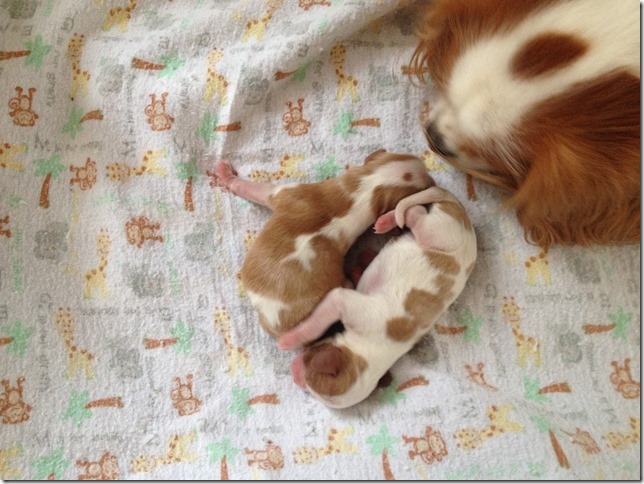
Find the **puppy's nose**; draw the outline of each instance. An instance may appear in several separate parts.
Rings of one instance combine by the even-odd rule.
[[[431,122],[425,129],[426,135],[431,148],[438,153],[444,156],[449,157],[454,156],[454,153],[447,148],[445,144],[445,140],[443,136],[438,129],[435,122]]]

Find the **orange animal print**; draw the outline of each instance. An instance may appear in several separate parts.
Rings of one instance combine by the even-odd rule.
[[[431,464],[436,461],[440,462],[448,453],[445,442],[440,432],[433,430],[431,426],[426,426],[424,435],[419,437],[414,437],[402,436],[404,442],[408,444],[411,443],[413,448],[408,454],[410,459],[414,459],[415,457],[419,457],[427,464]]]
[[[207,69],[207,73],[206,90],[204,96],[204,101],[210,101],[215,94],[219,94],[219,101],[221,105],[226,105],[228,101],[227,96],[227,89],[229,84],[225,77],[216,71],[216,67],[223,55],[223,50],[219,49],[215,49],[208,54],[207,59],[208,66]]]
[[[284,128],[290,136],[300,136],[308,133],[308,129],[311,124],[309,121],[304,119],[303,114],[303,103],[304,99],[301,98],[297,100],[297,105],[295,108],[290,101],[286,103],[289,111],[282,116],[284,123]]]
[[[0,168],[11,169],[19,171],[24,171],[24,165],[15,158],[15,154],[26,152],[27,148],[26,144],[16,145],[12,145],[8,143],[3,143],[5,144],[0,144]]]
[[[584,450],[586,454],[596,454],[602,452],[596,442],[588,432],[577,428],[576,429],[575,433],[570,433],[563,430],[561,431],[571,437],[571,442],[580,446]]]
[[[111,239],[107,230],[108,229],[101,229],[97,237],[97,253],[99,257],[99,263],[97,267],[86,272],[85,277],[84,297],[91,300],[94,289],[98,289],[102,298],[107,298],[108,292],[106,282],[105,271],[108,263],[111,246]]]
[[[180,416],[187,416],[199,412],[202,403],[203,402],[194,396],[192,384],[193,374],[187,374],[184,384],[179,377],[174,378],[175,385],[171,392],[171,398],[173,402],[173,407],[178,411]]]
[[[228,368],[227,372],[234,376],[238,369],[242,369],[246,376],[250,376],[253,372],[248,351],[243,347],[239,347],[233,344],[231,333],[231,318],[225,306],[215,307],[214,324],[215,328],[222,336],[226,349],[226,357],[228,364]]]
[[[256,466],[263,470],[277,470],[284,467],[284,459],[282,451],[279,446],[274,444],[269,440],[265,449],[257,450],[252,450],[248,448],[245,448],[245,453],[250,456],[247,461],[249,466]]]
[[[266,9],[263,15],[258,19],[252,19],[247,22],[245,31],[242,37],[242,42],[247,42],[251,37],[255,37],[256,40],[263,40],[267,26],[274,14],[283,4],[283,0],[266,0]]]
[[[538,277],[542,278],[544,284],[548,285],[552,284],[552,280],[549,266],[548,255],[548,249],[543,249],[535,256],[531,256],[524,262],[527,270],[527,284],[531,286],[536,286]]]
[[[133,176],[141,176],[145,174],[154,174],[164,176],[168,173],[166,169],[158,166],[157,162],[160,158],[168,156],[165,150],[152,151],[154,150],[147,150],[143,155],[139,165],[135,167],[120,163],[111,163],[106,165],[107,177],[114,181],[125,181]]]
[[[109,10],[108,15],[102,27],[103,30],[108,30],[112,28],[112,26],[117,25],[120,32],[124,32],[126,30],[131,19],[132,11],[137,7],[137,0],[129,0],[126,5],[127,6],[113,8]]]
[[[96,162],[92,160],[88,157],[84,166],[78,167],[70,164],[70,171],[74,174],[70,180],[70,187],[77,183],[81,190],[87,190],[92,188],[97,179],[97,169]]]
[[[77,475],[77,480],[120,480],[120,475],[117,457],[108,451],[106,451],[98,461],[94,461],[76,460],[76,466],[84,468],[83,473]]]
[[[541,366],[540,342],[535,338],[526,336],[521,332],[521,323],[520,308],[516,303],[514,297],[503,297],[503,303],[502,310],[504,318],[510,327],[511,327],[518,353],[517,360],[517,364],[523,368],[528,357],[532,358],[534,363],[537,367]]]
[[[193,462],[197,460],[197,455],[188,450],[188,446],[196,439],[196,432],[191,432],[184,435],[174,435],[169,438],[168,449],[164,455],[155,456],[153,455],[142,455],[138,456],[132,461],[131,466],[132,472],[150,472],[163,465],[182,462]]]
[[[166,113],[166,99],[168,96],[168,92],[163,92],[160,100],[156,98],[156,94],[150,94],[151,102],[150,104],[146,106],[144,112],[147,117],[147,121],[151,126],[152,130],[159,131],[169,130],[172,126],[172,124],[175,120],[174,118]]]
[[[146,216],[142,216],[138,217],[134,217],[127,222],[126,223],[126,233],[127,239],[130,244],[135,245],[140,249],[146,241],[156,241],[163,242],[163,236],[159,235],[156,233],[160,228],[160,223],[152,223]]]
[[[610,376],[610,380],[615,386],[615,390],[621,394],[626,399],[636,399],[640,397],[640,383],[634,380],[631,375],[630,366],[630,358],[625,358],[623,367],[616,361],[612,361],[611,364],[614,369]]]
[[[70,95],[71,100],[74,100],[78,93],[85,95],[87,92],[90,75],[87,71],[81,71],[80,61],[85,43],[84,35],[81,35],[74,33],[68,44],[67,55],[70,60],[72,73],[72,81]]]
[[[0,479],[7,479],[7,480],[20,478],[20,469],[10,466],[9,461],[21,455],[22,455],[22,447],[17,445],[6,449],[0,449]]]
[[[631,432],[627,434],[619,432],[609,432],[602,437],[608,446],[616,450],[624,450],[628,448],[632,445],[636,445],[640,443],[640,418],[632,417],[629,420],[629,424],[631,428]]]
[[[273,172],[269,172],[265,170],[252,170],[249,175],[250,179],[255,182],[272,182],[286,178],[295,179],[302,179],[306,177],[307,174],[297,169],[296,164],[304,160],[304,156],[300,154],[292,156],[288,155],[284,155],[280,160],[278,170]]]
[[[319,448],[310,446],[300,447],[293,452],[295,464],[314,464],[322,457],[338,453],[356,453],[358,450],[355,445],[346,442],[346,438],[354,433],[354,430],[350,425],[340,430],[334,429],[330,429],[327,435],[327,444]]]
[[[71,313],[70,308],[63,309],[59,307],[56,314],[55,319],[56,328],[63,341],[67,351],[67,362],[66,379],[74,378],[78,371],[84,371],[86,379],[91,379],[94,375],[94,370],[92,362],[94,355],[84,349],[79,348],[76,344],[74,336],[74,320]]]
[[[35,122],[39,117],[32,109],[33,96],[37,89],[30,87],[28,90],[28,94],[23,94],[24,91],[22,87],[17,86],[15,89],[17,96],[9,100],[8,106],[12,109],[9,113],[13,120],[13,124],[17,126],[29,127],[34,126]]]
[[[352,101],[355,102],[359,100],[358,89],[358,81],[351,76],[346,76],[344,73],[343,66],[345,61],[346,47],[343,43],[336,43],[330,53],[331,62],[335,68],[336,79],[338,86],[336,100],[338,101],[342,101],[346,95],[351,96]]]
[[[298,6],[306,11],[307,11],[314,6],[331,6],[332,4],[327,0],[299,0],[298,5]]]
[[[0,236],[5,236],[6,238],[10,238],[12,234],[11,230],[8,228],[4,228],[9,225],[10,220],[10,216],[6,215],[5,217],[1,218],[0,219]]]
[[[484,364],[480,361],[477,365],[475,370],[468,364],[465,365],[465,368],[468,373],[468,378],[477,384],[493,391],[498,391],[498,388],[491,385],[486,381],[483,371]]]
[[[487,414],[490,424],[480,429],[470,428],[465,428],[458,431],[454,436],[458,441],[457,446],[465,450],[471,450],[479,448],[483,445],[484,441],[498,435],[509,432],[518,432],[523,430],[523,425],[515,422],[508,421],[508,414],[515,408],[510,404],[489,407]]]
[[[0,415],[3,424],[16,424],[24,422],[29,419],[32,407],[24,402],[23,397],[23,389],[24,377],[19,377],[16,382],[16,386],[11,388],[9,380],[2,380],[0,384],[2,384],[4,390],[0,395]]]

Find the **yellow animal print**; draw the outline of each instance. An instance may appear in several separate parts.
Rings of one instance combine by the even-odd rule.
[[[99,257],[99,263],[97,267],[86,272],[85,277],[85,283],[84,296],[87,300],[92,298],[94,289],[98,289],[102,298],[107,298],[108,292],[106,282],[105,272],[108,262],[111,246],[111,240],[107,229],[101,229],[97,238],[97,253]]]
[[[632,445],[637,445],[640,441],[640,418],[632,417],[629,420],[629,424],[631,428],[631,432],[627,434],[619,432],[610,432],[602,436],[608,446],[616,450],[624,450],[628,448]]]
[[[346,95],[351,96],[352,101],[355,102],[359,100],[358,89],[358,81],[351,76],[346,76],[344,73],[343,66],[345,61],[346,49],[345,45],[342,43],[336,43],[331,50],[330,55],[331,61],[335,68],[336,80],[338,85],[336,97],[337,101],[342,101]]]
[[[294,458],[296,464],[314,464],[321,458],[328,455],[339,453],[356,453],[358,450],[355,445],[346,442],[346,438],[354,433],[354,430],[350,425],[340,430],[334,429],[330,429],[327,435],[327,444],[321,447],[305,446],[299,448],[293,452]]]
[[[207,69],[207,73],[206,90],[204,96],[204,101],[210,101],[216,93],[219,95],[219,100],[221,105],[225,105],[228,103],[227,94],[228,82],[224,76],[216,71],[216,66],[223,56],[223,51],[220,49],[215,49],[208,54],[207,59],[208,66]]]
[[[26,144],[14,145],[7,143],[3,143],[5,144],[0,144],[0,168],[17,170],[18,171],[24,171],[24,165],[15,158],[15,154],[26,152],[27,148]]]
[[[143,155],[139,165],[135,167],[120,163],[111,163],[106,165],[107,177],[115,181],[125,181],[133,176],[141,176],[146,174],[151,175],[153,174],[163,176],[167,176],[167,169],[158,166],[158,160],[167,156],[166,150],[161,150],[155,151],[151,150],[147,150]]]
[[[150,472],[163,465],[182,462],[193,462],[197,460],[197,455],[189,451],[188,447],[196,438],[196,432],[192,432],[184,435],[174,435],[170,437],[167,452],[163,455],[156,456],[152,455],[142,455],[138,456],[132,461],[131,466],[132,472]]]
[[[505,320],[511,327],[518,353],[517,360],[517,364],[523,368],[528,357],[532,358],[534,363],[537,367],[541,366],[540,342],[534,337],[525,336],[521,331],[521,322],[520,309],[513,297],[504,297],[503,300],[502,312]]]
[[[22,451],[21,447],[16,446],[5,449],[0,449],[0,478],[5,479],[20,479],[20,469],[10,466],[9,461],[21,455]]]
[[[90,77],[89,71],[81,71],[80,61],[85,43],[84,35],[81,35],[74,33],[68,44],[67,53],[69,59],[70,59],[72,75],[72,81],[70,95],[70,97],[73,101],[79,93],[83,95],[87,94],[88,84]]]
[[[56,329],[63,340],[67,353],[67,363],[66,378],[70,379],[74,378],[78,371],[84,371],[86,379],[92,379],[94,375],[94,370],[92,362],[94,358],[93,354],[84,349],[79,348],[75,342],[74,333],[74,321],[70,309],[58,308],[55,318]]]
[[[263,40],[267,26],[274,14],[282,5],[284,0],[266,0],[266,9],[263,15],[258,19],[249,20],[246,25],[246,30],[242,37],[242,42],[247,42],[251,37],[255,37],[256,40]]]
[[[215,328],[221,335],[224,341],[226,348],[226,356],[229,367],[227,372],[234,376],[237,374],[238,369],[242,369],[246,376],[251,376],[253,371],[249,359],[249,352],[244,348],[233,345],[231,334],[231,319],[229,314],[224,306],[215,308],[214,322]]]
[[[498,435],[509,432],[520,432],[524,428],[522,424],[508,420],[508,413],[515,408],[510,404],[506,404],[499,406],[493,406],[489,407],[487,414],[490,424],[480,429],[470,428],[465,428],[458,431],[454,436],[458,441],[457,446],[465,450],[473,450],[481,447],[486,440]]]
[[[527,270],[527,284],[531,286],[537,286],[537,280],[540,276],[545,285],[552,285],[552,280],[549,266],[548,255],[548,249],[543,249],[535,256],[531,256],[524,262]]]
[[[264,170],[252,170],[249,175],[251,180],[255,182],[271,182],[287,178],[290,179],[304,179],[307,174],[297,169],[296,165],[304,160],[304,155],[300,154],[291,156],[287,154],[280,159],[278,171],[271,172]]]
[[[133,11],[137,5],[137,0],[128,0],[126,6],[113,8],[109,10],[108,15],[102,27],[103,30],[110,30],[114,25],[118,26],[119,32],[125,32],[128,26]]]

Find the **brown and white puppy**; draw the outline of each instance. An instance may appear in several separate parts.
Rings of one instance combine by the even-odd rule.
[[[505,188],[512,194],[506,204],[514,208],[528,240],[545,247],[551,244],[615,244],[640,242],[640,10],[637,2],[625,0],[606,2],[602,0],[434,0],[420,3],[423,14],[418,25],[419,43],[412,59],[413,71],[421,76],[428,71],[434,89],[432,106],[424,126],[431,148],[464,172]]]
[[[341,320],[346,330],[324,339],[304,349],[293,361],[291,368],[294,381],[330,407],[343,408],[356,404],[369,396],[388,369],[425,334],[462,291],[473,268],[477,254],[476,236],[471,223],[462,204],[448,191],[435,186],[402,200],[393,212],[381,216],[376,223],[376,232],[386,232],[397,225],[411,230],[388,242],[363,273],[355,290],[342,288],[333,289],[298,327],[280,338],[278,345],[281,349],[293,349],[316,340],[337,320]]]
[[[399,201],[434,184],[420,159],[412,155],[392,153],[381,150],[368,155],[363,166],[351,168],[341,176],[318,183],[274,185],[269,183],[256,183],[238,178],[228,162],[218,162],[217,175],[230,192],[273,209],[273,214],[248,251],[241,270],[241,280],[252,303],[259,313],[259,321],[265,330],[276,337],[293,328],[308,315],[329,291],[344,284],[346,280],[343,270],[344,257],[352,243],[381,215],[395,208]]]

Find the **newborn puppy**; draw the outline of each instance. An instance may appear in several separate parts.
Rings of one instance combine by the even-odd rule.
[[[462,291],[473,268],[477,253],[475,232],[463,206],[450,192],[434,186],[402,200],[394,211],[379,217],[375,227],[377,232],[385,232],[396,226],[407,226],[410,231],[390,241],[366,269],[355,290],[340,288],[333,289],[300,325],[280,338],[278,345],[281,349],[292,349],[317,340],[334,321],[341,320],[346,330],[304,349],[293,361],[291,370],[295,383],[306,388],[317,398],[330,407],[341,408],[353,405],[368,397],[387,370],[425,334]]]
[[[258,310],[260,323],[267,332],[276,337],[293,328],[306,317],[330,290],[347,282],[343,272],[344,256],[354,241],[381,215],[395,208],[399,201],[434,184],[421,161],[412,155],[392,153],[380,150],[368,155],[363,166],[352,168],[339,177],[312,184],[288,184],[279,186],[268,183],[256,183],[238,178],[228,162],[218,162],[217,174],[227,189],[237,195],[273,209],[273,214],[248,251],[241,270],[241,280],[253,305]]]

